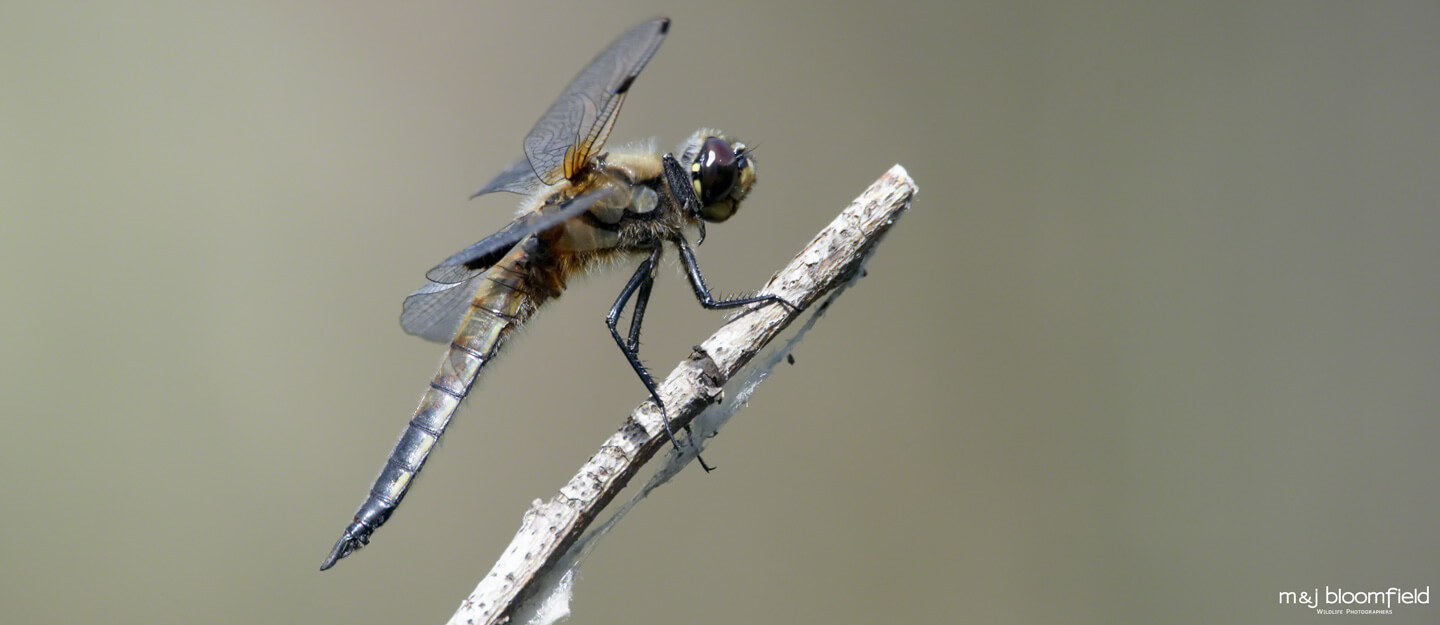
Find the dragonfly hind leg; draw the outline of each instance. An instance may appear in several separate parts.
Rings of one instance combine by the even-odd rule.
[[[648,269],[649,278],[642,281],[635,296],[635,303],[633,307],[627,343],[629,351],[638,355],[640,347],[639,341],[642,322],[654,282],[653,269],[653,264]],[[611,314],[618,312],[612,309]]]
[[[607,314],[606,324],[611,334],[632,368],[639,377],[660,410],[665,429],[677,451],[681,448],[672,426],[665,406],[659,397],[657,384],[639,357],[639,338],[644,315],[655,279],[655,268],[661,256],[662,248],[657,246],[639,266],[628,282]],[[635,299],[628,336],[623,338],[618,329],[618,323],[625,307],[633,297]],[[695,457],[706,472],[713,470],[697,453]],[[688,424],[683,428],[693,442],[693,433]]]

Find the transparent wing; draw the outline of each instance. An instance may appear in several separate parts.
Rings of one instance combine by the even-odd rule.
[[[427,272],[429,283],[414,291],[403,303],[400,321],[405,332],[436,342],[447,342],[452,339],[486,271],[529,235],[549,229],[583,213],[597,202],[623,193],[613,189],[605,189],[573,199],[563,204],[520,217],[497,232],[453,255]]]
[[[601,200],[624,193],[611,187],[567,201],[563,205],[545,207],[539,212],[524,215],[493,234],[451,256],[427,272],[426,277],[432,282],[444,284],[458,284],[487,269],[505,255],[512,248],[528,235],[548,229],[584,212]]]
[[[536,176],[527,158],[522,158],[503,171],[473,194],[470,198],[493,192],[507,192],[527,195],[536,192],[543,184]]]
[[[427,271],[426,278],[434,283],[451,285],[460,284],[487,269],[498,261],[525,236],[536,230],[530,226],[543,217],[541,213],[531,213],[514,220],[499,231],[458,252]]]
[[[596,56],[586,68],[581,71],[534,126],[524,141],[525,152],[535,177],[547,184],[553,184],[573,176],[604,143],[631,84],[659,47],[668,31],[669,18],[657,18],[638,25],[623,34]]]
[[[405,299],[400,319],[402,327],[408,334],[419,336],[429,341],[443,343],[453,340],[461,320],[468,309],[481,282],[479,271],[469,280],[451,284],[431,282],[417,290]]]

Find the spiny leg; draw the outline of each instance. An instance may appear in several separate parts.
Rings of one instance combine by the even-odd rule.
[[[699,268],[693,251],[683,238],[678,237],[675,241],[680,253],[681,259],[694,292],[701,306],[708,309],[726,309],[761,303],[776,303],[794,310],[798,308],[777,295],[768,295],[734,299],[730,300],[716,300],[711,293]]]
[[[667,185],[671,190],[680,204],[680,209],[686,214],[696,217],[695,222],[699,231],[697,245],[703,244],[705,237],[705,222],[700,217],[701,208],[700,201],[693,188],[690,175],[684,166],[671,154],[667,153],[662,159],[663,170]]]
[[[654,269],[660,257],[663,248],[657,246],[648,258],[642,262],[630,279],[607,314],[606,324],[613,338],[661,411],[662,421],[675,449],[681,449],[668,416],[668,411],[658,395],[657,384],[639,358],[639,336],[644,313],[654,282]],[[619,333],[617,325],[624,308],[631,298],[638,294],[632,316],[628,340]],[[696,453],[696,459],[706,472],[714,470]],[[693,432],[687,424],[684,429],[693,444]]]
[[[629,350],[638,354],[640,347],[639,343],[641,326],[654,282],[652,273],[651,278],[642,282],[636,295],[635,304],[632,310],[632,315],[628,337]],[[650,270],[653,272],[653,265]]]

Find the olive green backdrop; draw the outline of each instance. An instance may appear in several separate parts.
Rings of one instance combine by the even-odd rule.
[[[323,575],[315,570],[368,488],[443,351],[401,332],[399,304],[431,265],[507,222],[511,198],[465,196],[518,155],[523,134],[573,74],[624,27],[661,12],[675,19],[670,37],[632,91],[611,141],[658,139],[668,149],[699,125],[716,125],[758,147],[760,181],[751,200],[698,251],[716,289],[753,290],[890,164],[905,164],[922,191],[869,270],[707,452],[718,472],[689,471],[632,515],[583,567],[573,623],[1315,623],[1313,610],[1278,604],[1280,591],[1439,587],[1440,175],[1440,9],[1396,3],[1126,4],[778,3],[740,2],[505,3],[298,2],[6,3],[0,11],[0,610],[8,623],[442,623],[491,565],[533,498],[548,498],[644,395],[601,323],[626,270],[577,283],[491,368],[403,508],[366,549]],[[648,317],[646,357],[663,372],[718,325],[672,268],[663,275]],[[1387,623],[1436,622],[1440,596],[1427,606],[1399,607]]]

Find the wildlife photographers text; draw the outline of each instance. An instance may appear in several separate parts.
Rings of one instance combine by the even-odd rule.
[[[1351,590],[1326,586],[1323,592],[1318,588],[1307,591],[1282,591],[1278,593],[1278,602],[1282,605],[1299,605],[1313,609],[1322,614],[1392,614],[1395,605],[1428,605],[1430,601],[1430,588],[1428,584],[1423,590],[1418,588],[1408,590],[1394,587],[1381,591]]]

